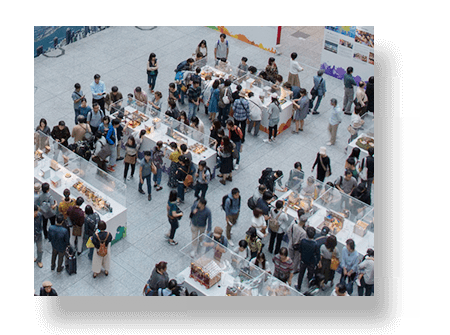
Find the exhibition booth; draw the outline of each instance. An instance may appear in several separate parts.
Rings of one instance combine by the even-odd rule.
[[[58,204],[62,201],[64,197],[63,193],[65,189],[69,189],[71,194],[71,198],[83,197],[84,202],[80,208],[84,210],[87,205],[91,205],[93,209],[107,225],[107,230],[113,235],[112,245],[126,236],[127,224],[127,210],[126,185],[112,176],[98,168],[97,165],[79,156],[64,146],[54,140],[40,131],[35,132],[34,177],[35,182],[50,184],[50,191],[54,199]]]

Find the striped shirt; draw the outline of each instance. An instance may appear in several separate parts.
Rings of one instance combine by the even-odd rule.
[[[275,277],[284,282],[285,282],[289,279],[290,275],[293,270],[293,262],[289,257],[284,263],[281,259],[279,254],[275,255],[272,260],[274,264],[274,277]]]

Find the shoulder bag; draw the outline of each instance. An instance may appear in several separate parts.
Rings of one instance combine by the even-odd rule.
[[[278,220],[281,214],[282,214],[282,210],[280,210],[280,213],[275,217],[277,218],[271,217],[270,217],[268,221],[268,225],[270,230],[275,233],[279,231],[278,230],[280,226],[280,224]]]
[[[329,177],[331,174],[331,172],[329,166],[326,167],[326,169],[323,163],[322,158],[319,154],[319,158],[322,168],[326,171],[325,173],[325,177]]]
[[[336,271],[339,266],[340,262],[338,258],[336,257],[335,252],[336,251],[333,251],[331,259],[330,268],[330,270]]]
[[[317,90],[314,85],[310,92],[311,96],[317,96],[318,94],[318,89],[320,86],[323,80],[323,79],[322,77],[319,83]]]

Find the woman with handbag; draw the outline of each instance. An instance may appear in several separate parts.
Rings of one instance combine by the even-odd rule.
[[[274,142],[276,138],[278,130],[278,124],[280,119],[281,109],[277,94],[273,93],[272,95],[271,93],[271,102],[268,107],[268,117],[269,121],[268,126],[268,130],[269,138],[263,141],[267,143]]]
[[[190,168],[191,163],[189,159],[187,157],[181,156],[180,155],[179,161],[180,165],[176,172],[176,178],[178,183],[177,185],[177,189],[178,203],[184,203],[185,185],[186,187],[185,181],[187,177],[191,173]]]
[[[355,278],[357,274],[359,259],[358,253],[355,249],[355,242],[351,239],[346,240],[346,247],[342,249],[342,256],[340,261],[339,270],[338,270],[341,274],[340,283],[346,285],[347,291],[350,296],[353,291],[353,285]]]
[[[176,173],[179,167],[180,167],[179,158],[181,156],[181,152],[176,142],[171,142],[170,145],[172,152],[169,156],[169,160],[171,161],[171,164],[169,168],[169,179],[167,185],[171,188],[175,188],[179,185],[178,184],[176,177]]]
[[[301,98],[299,99],[293,100],[294,109],[295,109],[294,115],[293,119],[295,123],[295,131],[291,132],[297,134],[300,132],[298,131],[303,131],[304,119],[306,118],[309,111],[309,100],[308,98],[306,89],[302,88],[300,90],[300,94]]]
[[[253,216],[251,222],[251,226],[255,228],[258,236],[261,240],[267,236],[267,224],[263,212],[260,208],[256,207],[253,210]]]
[[[220,171],[222,178],[220,181],[221,184],[225,185],[227,180],[232,181],[233,161],[233,151],[235,147],[234,143],[230,141],[229,136],[223,136],[222,140],[222,144],[218,147],[218,155],[221,161],[220,167]]]
[[[333,234],[327,237],[325,244],[321,245],[320,250],[320,261],[318,265],[321,271],[322,275],[324,275],[324,280],[320,289],[325,290],[327,283],[330,282],[329,288],[333,286],[334,276],[339,264],[340,254],[338,249],[336,248],[337,244],[337,239]]]
[[[319,152],[317,155],[316,159],[311,170],[311,172],[313,172],[316,165],[317,165],[317,172],[316,179],[322,182],[324,181],[325,177],[329,177],[331,175],[331,171],[330,158],[327,156],[326,151],[326,147],[320,147]]]

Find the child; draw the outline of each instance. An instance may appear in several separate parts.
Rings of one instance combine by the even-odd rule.
[[[135,103],[135,100],[133,98],[133,94],[129,93],[127,96],[128,98],[127,102],[127,106],[132,105],[136,104]]]

